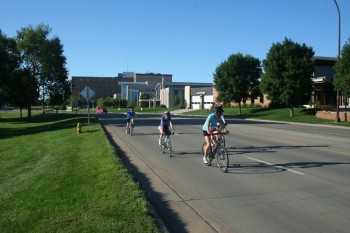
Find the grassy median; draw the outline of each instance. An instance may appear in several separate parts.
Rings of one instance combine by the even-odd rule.
[[[87,120],[85,116],[72,114],[59,114],[33,115],[31,122],[22,121],[16,116],[9,114],[2,114],[0,120],[0,228],[2,233],[9,232],[100,232],[159,232],[147,202],[142,191],[117,156],[114,148],[108,141],[101,127],[94,119],[90,119],[90,125],[86,125]],[[81,122],[83,126],[81,135],[76,133],[77,122]]]

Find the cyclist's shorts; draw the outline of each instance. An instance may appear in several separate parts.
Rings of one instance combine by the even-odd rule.
[[[163,129],[164,134],[167,135],[171,135],[171,133],[169,129]]]
[[[203,135],[206,136],[210,136],[207,132],[206,130],[201,130],[203,131]]]

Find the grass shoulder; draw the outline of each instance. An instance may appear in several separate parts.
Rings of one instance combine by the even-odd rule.
[[[90,118],[90,124],[86,125],[87,119],[86,115],[64,114],[34,114],[31,121],[20,120],[16,115],[10,115],[2,116],[0,130],[0,149],[1,153],[0,180],[1,193],[0,198],[0,225],[3,232],[159,232],[154,219],[151,214],[149,204],[138,184],[134,181],[122,162],[116,155],[116,151],[106,138],[102,129],[94,118]],[[76,130],[77,121],[82,124],[82,133],[77,135]]]

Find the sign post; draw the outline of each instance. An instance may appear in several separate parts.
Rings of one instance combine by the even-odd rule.
[[[95,94],[94,90],[93,90],[87,86],[80,92],[80,95],[84,97],[87,101],[88,118],[88,126],[90,122],[90,120],[89,120],[90,118],[90,113],[89,102],[90,98],[92,98]]]

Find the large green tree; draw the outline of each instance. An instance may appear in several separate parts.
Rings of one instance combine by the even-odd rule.
[[[294,115],[293,107],[298,106],[305,98],[311,94],[313,87],[312,79],[313,67],[312,59],[314,52],[312,48],[307,46],[304,44],[301,45],[287,38],[281,43],[273,44],[268,53],[266,58],[263,62],[264,73],[261,80],[260,88],[262,92],[267,94],[269,99],[276,103],[287,104],[290,108],[290,116],[293,117]]]
[[[67,100],[70,94],[68,76],[68,72],[66,68],[66,59],[63,53],[63,46],[58,37],[48,38],[51,31],[51,27],[41,24],[34,28],[30,26],[23,28],[17,32],[17,42],[18,48],[23,57],[23,66],[25,69],[30,71],[31,76],[37,83],[36,91],[40,93],[41,101],[44,107],[44,102],[49,99],[56,104],[63,103]],[[31,117],[31,103],[28,103],[28,117]],[[30,92],[34,94],[34,89]]]
[[[349,98],[350,98],[350,37],[344,46],[343,46],[339,60],[336,62],[335,67],[335,73],[334,82],[335,90],[339,91],[344,97]]]
[[[241,101],[250,98],[254,98],[259,81],[261,70],[261,65],[260,60],[250,55],[242,55],[241,53],[237,53],[229,56],[227,60],[221,63],[216,69],[214,75],[214,85],[218,92],[218,100],[227,103],[233,101],[239,104],[239,111],[241,114]]]
[[[0,107],[6,102],[11,102],[10,95],[11,97],[11,84],[15,76],[16,70],[18,70],[20,62],[20,57],[16,47],[16,42],[14,39],[7,37],[0,29]]]

